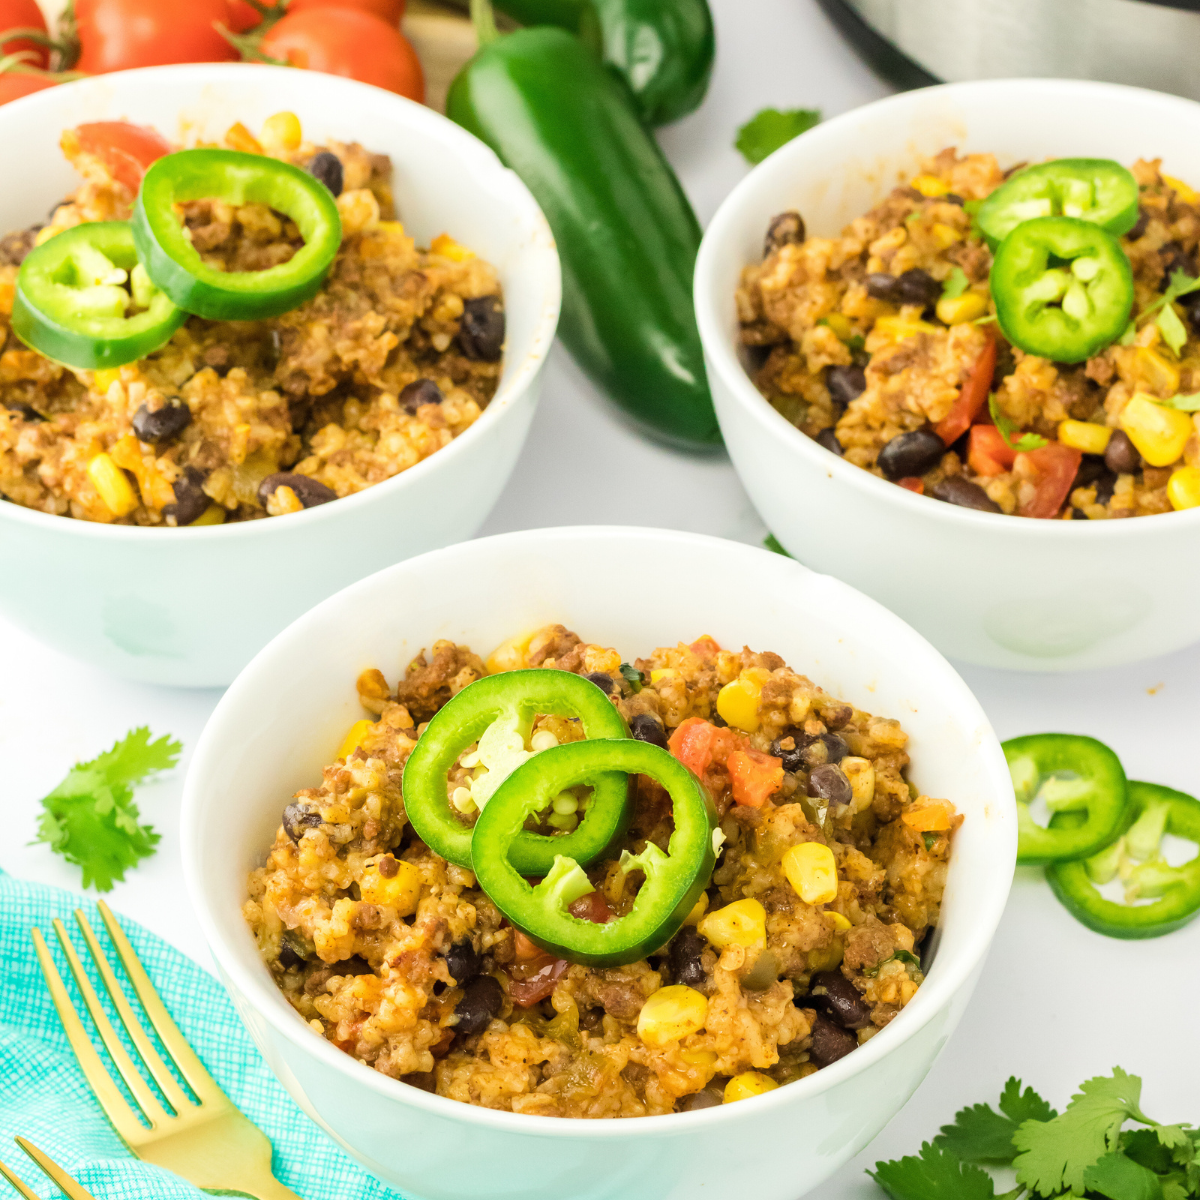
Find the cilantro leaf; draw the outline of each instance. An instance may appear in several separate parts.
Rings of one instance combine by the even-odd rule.
[[[644,674],[630,664],[622,662],[619,669],[624,679],[628,682],[632,690],[635,694],[641,691],[644,684]]]
[[[1084,1171],[1083,1182],[1088,1189],[1112,1200],[1162,1200],[1162,1188],[1159,1178],[1154,1172],[1119,1152],[1111,1152],[1102,1157]]]
[[[1126,1156],[1150,1170],[1163,1175],[1171,1171],[1173,1163],[1171,1151],[1160,1142],[1154,1129],[1140,1129],[1122,1133],[1121,1148]]]
[[[783,145],[797,136],[814,127],[822,119],[820,110],[801,109],[783,110],[764,108],[739,129],[735,144],[737,149],[750,164],[758,164]]]
[[[1031,1087],[1027,1087],[1022,1091],[1021,1081],[1014,1076],[1007,1081],[999,1103],[1000,1110],[1017,1125],[1027,1120],[1050,1121],[1057,1116],[1056,1111]]]
[[[962,1163],[952,1154],[934,1144],[923,1143],[919,1156],[906,1156],[898,1160],[876,1162],[875,1171],[867,1171],[884,1192],[894,1200],[993,1200],[995,1192],[991,1177],[977,1166]]]
[[[1175,300],[1200,288],[1200,278],[1192,277],[1177,268],[1171,276],[1166,289],[1163,294],[1145,308],[1137,317],[1139,321],[1160,309],[1168,308]],[[1123,340],[1130,332],[1128,328],[1122,338],[1122,344],[1130,344]]]
[[[940,1134],[934,1140],[934,1145],[950,1151],[965,1162],[1011,1162],[1017,1151],[1011,1140],[1019,1125],[1026,1120],[1049,1121],[1057,1114],[1032,1088],[1022,1089],[1021,1081],[1014,1077],[1009,1077],[999,1102],[1000,1114],[985,1104],[975,1104],[956,1113],[954,1124],[942,1127]]]
[[[769,533],[763,543],[764,547],[773,552],[788,557],[792,557],[774,535]]]
[[[1166,399],[1157,399],[1156,402],[1163,406],[1186,412],[1193,412],[1200,411],[1200,392],[1190,394],[1178,394]]]
[[[1032,433],[1025,433],[1014,441],[1012,436],[1017,427],[1015,422],[1005,416],[996,403],[995,393],[990,393],[988,402],[990,415],[1002,438],[1009,447],[1019,452],[1028,452],[1047,445],[1047,440],[1039,435]]]
[[[1177,356],[1187,340],[1188,334],[1180,318],[1171,304],[1164,304],[1159,312],[1156,322],[1163,339]]]
[[[970,283],[965,271],[959,266],[955,266],[943,284],[942,293],[943,298],[957,298],[968,290]]]
[[[140,860],[153,854],[160,837],[150,825],[139,823],[140,812],[133,800],[133,789],[153,775],[173,767],[183,746],[166,735],[152,742],[148,727],[139,727],[91,761],[77,764],[41,802],[44,810],[39,821],[37,841],[49,843],[51,849],[82,869],[82,886],[108,892]]]
[[[1084,1190],[1084,1175],[1087,1169],[1118,1145],[1121,1126],[1128,1117],[1143,1120],[1139,1107],[1141,1080],[1116,1067],[1111,1076],[1099,1076],[1083,1083],[1065,1111],[1050,1121],[1025,1120],[1012,1139],[1020,1152],[1014,1162],[1018,1180],[1044,1196],[1052,1196],[1066,1189],[1081,1194]]]

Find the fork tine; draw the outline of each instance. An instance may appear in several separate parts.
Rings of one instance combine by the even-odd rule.
[[[0,1175],[26,1200],[41,1200],[34,1192],[0,1160]]]
[[[131,1040],[168,1102],[177,1113],[184,1111],[193,1104],[153,1046],[124,993],[107,958],[82,910],[77,909],[74,913],[90,952],[120,1018]]]
[[[94,1200],[93,1196],[80,1185],[64,1170],[47,1155],[27,1140],[19,1136],[15,1138],[17,1144],[53,1181],[60,1190],[71,1200]]]
[[[146,1131],[116,1085],[86,1033],[39,929],[33,928],[32,935],[38,960],[65,1032],[81,1069],[98,1102],[120,1137],[134,1147],[145,1140]]]
[[[53,925],[78,987],[103,1043],[127,1087],[150,1121],[152,1127],[157,1127],[167,1121],[169,1117],[125,1049],[102,1007],[62,921],[56,918]]]
[[[154,987],[128,939],[105,902],[100,900],[98,906],[107,931],[155,1032],[201,1103],[232,1103],[193,1050],[173,1020]]]

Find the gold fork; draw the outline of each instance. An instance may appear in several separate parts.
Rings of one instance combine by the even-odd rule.
[[[15,1137],[16,1143],[53,1181],[59,1189],[71,1200],[95,1200],[92,1196],[75,1180],[46,1154],[24,1138]],[[36,1194],[13,1172],[4,1163],[0,1161],[0,1173],[25,1200],[39,1200]]]
[[[242,1193],[256,1200],[301,1200],[274,1177],[271,1170],[271,1146],[266,1136],[237,1109],[209,1073],[176,1026],[108,905],[99,903],[104,924],[150,1024],[196,1098],[188,1097],[147,1036],[82,910],[74,914],[109,995],[133,1046],[170,1108],[164,1107],[125,1049],[103,1008],[61,919],[52,923],[77,985],[108,1054],[148,1125],[125,1099],[86,1032],[39,929],[32,930],[38,960],[75,1056],[101,1107],[118,1134],[136,1156],[178,1174],[201,1189]]]

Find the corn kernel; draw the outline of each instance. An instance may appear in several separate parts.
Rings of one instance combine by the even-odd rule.
[[[707,892],[702,892],[700,896],[686,918],[684,923],[687,925],[697,925],[708,909],[709,899]]]
[[[968,291],[957,297],[944,296],[937,302],[936,311],[939,320],[948,325],[963,323],[974,320],[983,315],[987,308],[987,300],[976,292]]]
[[[340,748],[337,757],[347,761],[360,746],[367,735],[374,727],[374,722],[367,719],[361,719],[353,724],[348,731]]]
[[[723,687],[717,696],[717,712],[728,725],[747,733],[754,733],[759,727],[758,709],[763,685],[771,675],[763,668],[750,668],[741,672],[738,678]]]
[[[702,1029],[707,1018],[708,1000],[703,994],[685,985],[672,985],[655,991],[643,1005],[638,1017],[637,1032],[640,1039],[647,1044],[656,1046],[681,1039]]]
[[[1138,391],[1130,399],[1120,414],[1119,423],[1146,462],[1155,467],[1167,466],[1179,459],[1189,438],[1195,429],[1189,414],[1159,405],[1153,397]]]
[[[679,1057],[688,1064],[712,1068],[717,1060],[717,1054],[710,1050],[681,1051]]]
[[[1178,510],[1200,506],[1200,468],[1192,466],[1185,466],[1174,471],[1169,479],[1167,487],[1167,496],[1174,509]]]
[[[212,503],[200,517],[190,523],[190,527],[220,525],[225,521],[226,511],[220,504]]]
[[[1189,204],[1195,204],[1200,201],[1200,197],[1195,190],[1178,178],[1163,174],[1162,178],[1165,183],[1175,191],[1182,202]]]
[[[753,898],[745,898],[708,913],[698,922],[698,930],[709,942],[720,950],[732,945],[738,945],[748,948],[762,948],[766,942],[766,914],[763,905]]]
[[[405,236],[405,229],[402,222],[393,220],[387,221],[381,220],[375,228],[375,232],[389,238],[398,239]]]
[[[674,678],[678,676],[678,671],[672,668],[661,668],[657,669],[652,669],[650,673],[650,681],[653,686],[661,681]]]
[[[1177,365],[1149,347],[1138,347],[1135,352],[1134,372],[1139,382],[1154,395],[1165,397],[1175,395],[1180,389],[1180,371]]]
[[[458,243],[445,232],[436,236],[430,244],[430,252],[457,262],[464,262],[475,257],[474,252]]]
[[[509,638],[496,647],[485,661],[486,670],[491,674],[523,668],[526,662],[525,657],[531,642],[537,630],[521,636]]]
[[[399,916],[411,915],[416,910],[420,894],[421,876],[419,868],[412,862],[394,859],[389,853],[365,860],[363,873],[359,880],[359,888],[362,899],[370,903],[395,908]],[[389,875],[384,872],[390,871],[394,864],[395,870]]]
[[[950,190],[950,185],[939,177],[925,173],[912,178],[910,186],[928,198],[934,198],[948,194]]]
[[[851,810],[855,813],[862,812],[873,802],[875,791],[875,770],[871,760],[857,756],[845,756],[839,764],[850,782],[852,790]]]
[[[880,316],[876,321],[872,332],[879,334],[892,341],[901,341],[924,332],[935,333],[937,328],[926,322],[919,320],[908,320],[900,316]]]
[[[115,517],[126,516],[138,507],[139,500],[128,478],[107,453],[101,453],[91,459],[87,467],[88,476],[104,504]]]
[[[725,1087],[723,1101],[727,1104],[743,1100],[769,1092],[778,1088],[779,1084],[764,1074],[750,1071],[739,1074],[731,1078]]]
[[[261,144],[241,122],[237,122],[227,130],[225,137],[225,144],[231,149],[248,153],[263,154],[263,148]]]
[[[44,227],[35,235],[34,242],[34,247],[43,245],[58,233],[63,231],[62,227],[57,227],[52,224]]]
[[[852,924],[849,919],[838,912],[829,910],[828,915],[832,919],[835,929],[839,932],[844,932],[852,928]]]
[[[269,516],[275,517],[303,511],[304,505],[292,487],[285,485],[279,485],[267,498],[266,510]]]
[[[1109,427],[1096,423],[1065,419],[1058,425],[1058,439],[1061,444],[1078,449],[1088,454],[1103,455],[1113,432]]]
[[[824,319],[825,323],[842,342],[848,341],[855,334],[855,330],[849,319],[842,313],[834,311],[827,314]]]
[[[939,221],[933,225],[931,232],[933,240],[939,249],[947,249],[960,239],[960,233],[951,226]]]
[[[336,201],[341,221],[343,238],[372,229],[379,224],[380,210],[377,198],[369,189],[361,188],[343,192]]]
[[[783,854],[782,863],[785,873],[794,890],[808,904],[827,903],[837,898],[838,888],[836,863],[830,847],[817,842],[806,842],[791,847]]]
[[[297,115],[289,111],[282,111],[267,118],[262,127],[260,137],[262,145],[270,151],[288,152],[298,148],[302,139],[301,124]]]
[[[93,390],[101,394],[106,394],[112,383],[120,381],[122,377],[120,368],[97,369],[93,374]]]
[[[132,473],[136,478],[143,503],[150,508],[161,509],[175,500],[173,487],[160,472],[143,458],[138,439],[132,434],[127,434],[119,439],[110,449],[109,454],[117,466]]]

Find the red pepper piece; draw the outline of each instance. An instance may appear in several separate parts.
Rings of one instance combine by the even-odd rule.
[[[782,760],[751,748],[729,753],[726,763],[732,785],[733,798],[736,803],[752,807],[764,806],[771,795],[778,791],[782,785],[783,775]]]
[[[996,340],[989,330],[986,343],[962,387],[958,398],[947,415],[934,429],[937,434],[948,447],[966,432],[986,402],[990,389],[996,361]]]
[[[1018,509],[1018,516],[1048,519],[1056,517],[1070,493],[1082,459],[1082,451],[1052,442],[1035,450],[1016,454],[1014,468],[1023,478],[1032,475],[1037,488],[1032,499]]]

